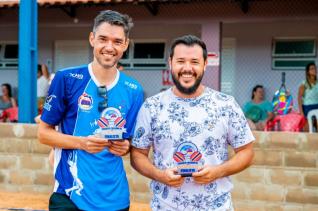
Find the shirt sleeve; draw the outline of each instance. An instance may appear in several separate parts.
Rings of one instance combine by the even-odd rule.
[[[240,107],[234,99],[231,101],[231,105],[229,105],[229,109],[230,109],[229,113],[228,126],[228,143],[234,148],[238,148],[247,144],[255,140],[255,139],[249,126],[243,112]]]
[[[244,104],[246,105],[243,106],[243,112],[246,113],[250,107],[250,103],[248,102]]]
[[[135,101],[130,109],[126,118],[127,124],[127,132],[123,134],[123,138],[127,139],[128,138],[132,138],[133,136],[134,131],[136,122],[136,118],[139,110],[143,102],[144,97],[142,88],[141,87],[138,91],[137,95],[133,97]]]
[[[148,110],[147,102],[145,102],[141,108],[139,112],[137,117],[136,126],[132,142],[132,146],[133,146],[137,148],[146,149],[150,148],[153,142],[152,134],[151,129],[151,114],[149,108]]]
[[[64,115],[65,107],[66,89],[66,85],[64,75],[62,71],[58,71],[60,72],[57,72],[52,82],[48,92],[48,96],[47,96],[43,107],[43,111],[41,115],[41,120],[45,122],[50,125],[58,125],[62,119]]]
[[[269,112],[273,112],[273,108],[272,103],[271,103],[268,101],[266,101],[266,111]]]

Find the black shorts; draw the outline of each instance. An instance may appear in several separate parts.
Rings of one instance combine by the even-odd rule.
[[[70,199],[69,197],[63,194],[55,193],[53,193],[50,198],[49,201],[49,210],[52,211],[81,211],[76,206]],[[127,208],[119,210],[117,211],[129,211],[129,207],[127,207]]]
[[[81,209],[78,209],[74,203],[69,199],[69,197],[63,194],[55,193],[53,193],[50,198],[49,201],[49,210],[56,211],[78,211]]]
[[[312,105],[304,105],[302,106],[305,118],[307,118],[307,116],[309,112],[310,111],[314,109],[318,109],[318,104],[314,104]]]

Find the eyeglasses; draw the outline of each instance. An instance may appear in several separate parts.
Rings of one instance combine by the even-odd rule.
[[[107,90],[106,86],[100,86],[98,87],[98,91],[99,97],[100,95],[103,99],[103,101],[99,102],[98,109],[100,112],[104,110],[106,107],[107,109],[108,103],[108,99]]]

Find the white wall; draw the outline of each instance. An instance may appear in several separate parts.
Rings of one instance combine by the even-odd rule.
[[[298,21],[286,22],[262,23],[228,23],[223,25],[223,37],[235,38],[236,42],[236,46],[235,77],[233,94],[241,106],[250,99],[252,87],[258,84],[264,85],[267,99],[271,101],[274,93],[281,86],[281,71],[272,70],[271,63],[272,37],[300,37],[309,36],[318,37],[318,21],[296,22]],[[297,104],[297,97],[298,87],[300,83],[305,77],[304,71],[286,71],[286,86],[291,92],[294,98],[294,104]],[[294,107],[298,109],[297,106]]]

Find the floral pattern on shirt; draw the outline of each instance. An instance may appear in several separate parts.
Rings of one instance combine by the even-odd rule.
[[[173,157],[179,145],[188,142],[194,144],[202,155],[199,165],[219,165],[228,160],[228,145],[235,148],[245,145],[254,140],[253,136],[241,109],[232,97],[206,87],[204,93],[200,96],[196,98],[186,99],[176,97],[170,89],[147,99],[140,110],[138,116],[136,126],[136,132],[132,142],[133,147],[145,149],[153,147],[153,162],[156,167],[160,169],[174,168],[177,164]],[[171,187],[156,181],[151,181],[151,188],[154,195],[151,204],[152,210],[165,210],[163,211],[188,210],[204,211],[211,210],[231,210],[232,205],[230,192],[232,188],[232,183],[228,177],[219,179],[209,184],[203,185],[196,184],[191,177],[187,177],[180,188]]]

